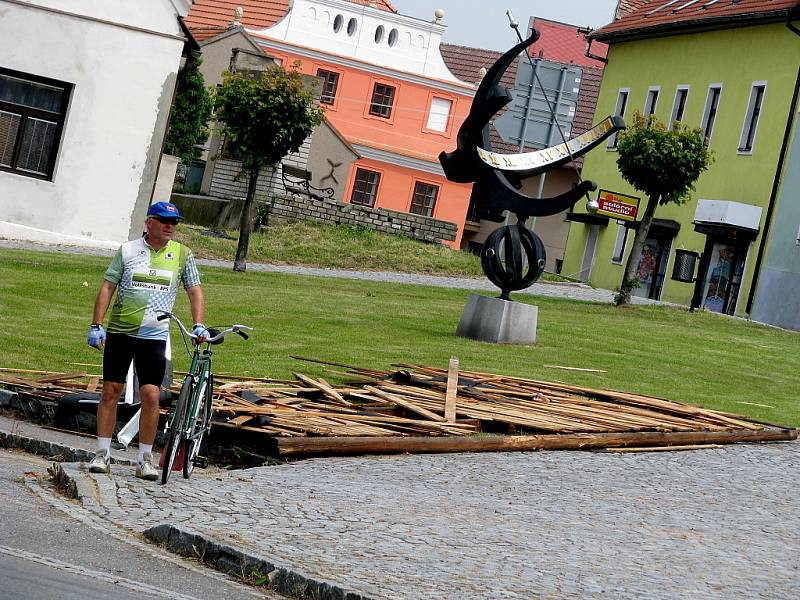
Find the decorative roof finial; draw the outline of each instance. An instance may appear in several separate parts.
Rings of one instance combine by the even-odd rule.
[[[243,16],[244,12],[243,8],[239,5],[234,11],[234,17],[233,21],[229,25],[230,28],[241,27],[242,25],[241,20]]]
[[[479,70],[479,75],[481,80],[484,78],[487,72],[487,71],[486,67],[481,67]]]
[[[435,16],[435,23],[438,24],[443,24],[444,20],[445,12],[443,9],[439,8],[437,9],[436,9],[434,14]]]

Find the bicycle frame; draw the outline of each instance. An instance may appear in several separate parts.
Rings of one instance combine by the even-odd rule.
[[[253,328],[242,325],[233,325],[206,338],[203,343],[196,344],[192,353],[189,371],[184,379],[174,410],[168,419],[164,431],[167,437],[167,443],[163,451],[162,484],[166,483],[179,452],[183,448],[183,477],[188,478],[193,470],[204,436],[211,430],[213,379],[211,345],[222,341],[227,333],[234,332],[247,339],[247,334],[243,332]],[[170,312],[164,312],[157,319],[162,320],[168,318],[176,321],[183,335],[195,341],[198,337],[190,333],[178,318]]]

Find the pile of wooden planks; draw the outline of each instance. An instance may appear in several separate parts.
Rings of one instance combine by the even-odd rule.
[[[384,371],[301,358],[345,370],[333,372],[349,384],[337,385],[297,372],[293,380],[215,375],[214,428],[246,432],[250,439],[261,437],[278,455],[317,455],[404,452],[435,452],[575,448],[653,447],[720,444],[733,442],[796,439],[797,430],[761,424],[744,417],[642,395],[480,372],[459,370],[455,358],[447,369],[399,363],[394,370]],[[0,369],[0,384],[51,400],[71,391],[99,390],[100,377],[83,372],[61,373]],[[179,392],[179,375],[176,371],[175,393]]]

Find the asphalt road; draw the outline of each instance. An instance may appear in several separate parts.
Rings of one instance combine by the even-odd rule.
[[[7,600],[32,599],[84,600],[97,598],[120,600],[151,598],[218,598],[223,599],[280,598],[276,595],[266,595],[211,570],[167,553],[124,530],[96,517],[52,490],[48,481],[41,479],[48,466],[47,461],[31,455],[0,449],[0,597]]]

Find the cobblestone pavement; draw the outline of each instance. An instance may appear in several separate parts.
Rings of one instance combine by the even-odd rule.
[[[447,599],[464,598],[530,598],[789,599],[800,595],[800,502],[797,497],[800,442],[736,445],[702,451],[634,453],[555,452],[430,455],[315,459],[268,467],[171,479],[167,487],[133,479],[130,467],[115,467],[114,477],[88,475],[98,487],[97,502],[87,497],[84,506],[139,531],[160,522],[183,526],[307,576],[371,598]]]
[[[380,271],[361,271],[253,263],[248,263],[247,267],[249,271],[283,273],[287,274],[387,282],[484,291],[499,293],[499,289],[485,278],[460,278]],[[615,295],[611,290],[593,288],[584,284],[539,282],[514,294],[521,294],[569,299],[593,302],[610,303]],[[62,245],[55,245],[0,239],[0,248],[8,248],[71,253],[82,253],[103,256],[111,256],[115,250],[100,248],[86,248]],[[232,261],[204,260],[197,261],[202,265],[231,269]],[[633,302],[637,304],[663,304],[657,301],[634,297]]]

